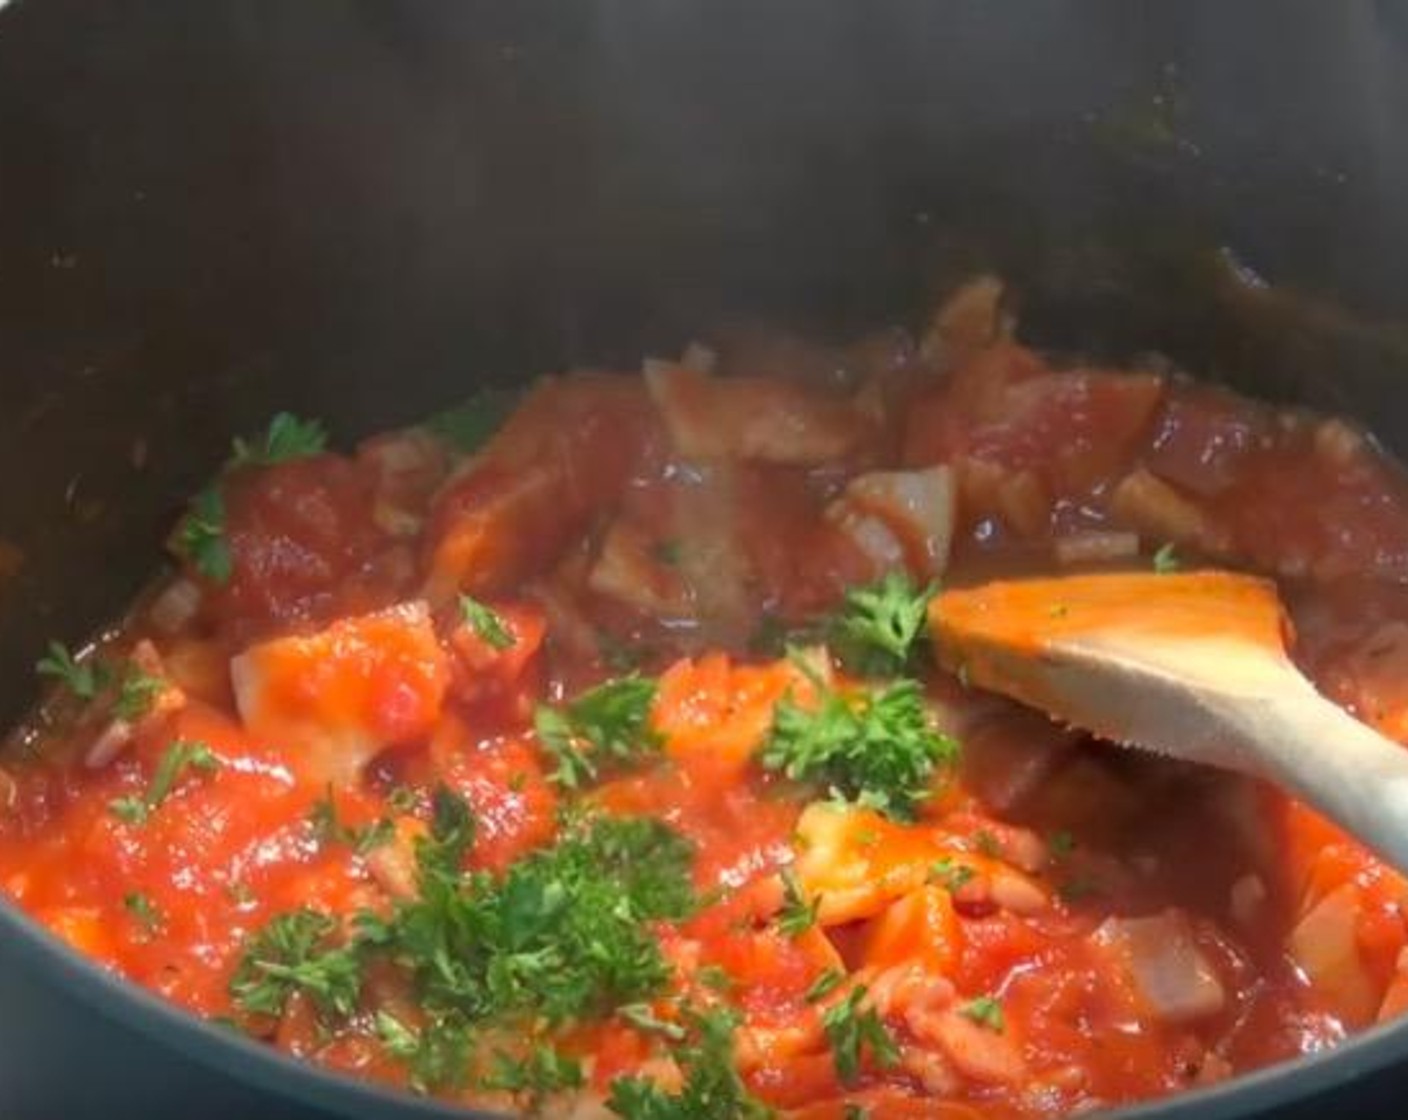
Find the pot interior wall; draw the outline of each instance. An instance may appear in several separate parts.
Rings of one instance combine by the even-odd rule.
[[[516,380],[572,362],[635,362],[645,350],[674,350],[702,329],[745,315],[831,336],[918,315],[947,282],[979,266],[1001,270],[1019,289],[1027,337],[1057,348],[1120,358],[1152,349],[1250,390],[1363,416],[1394,446],[1408,449],[1408,335],[1388,324],[1408,316],[1408,18],[1396,3],[1034,3],[1021,7],[923,2],[491,3],[308,1],[283,4],[18,0],[0,20],[0,720],[12,721],[32,699],[31,662],[48,636],[75,639],[110,615],[143,580],[180,503],[218,463],[230,433],[257,427],[280,407],[321,416],[344,442],[455,400],[482,383]],[[1227,281],[1240,273],[1305,297],[1267,299]]]

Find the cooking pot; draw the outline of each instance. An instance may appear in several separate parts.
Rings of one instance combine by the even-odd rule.
[[[654,348],[675,353],[693,332],[744,316],[826,334],[914,316],[951,279],[981,266],[1003,272],[1022,295],[1024,333],[1039,344],[1123,360],[1149,350],[1258,394],[1357,414],[1400,450],[1408,447],[1408,333],[1395,326],[1408,302],[1408,5],[1355,0],[1229,4],[841,2],[445,3],[17,0],[0,12],[0,716],[12,722],[33,699],[32,661],[47,637],[78,638],[118,610],[147,575],[180,502],[216,467],[231,432],[257,428],[280,407],[322,417],[344,441],[409,420],[475,389],[577,362],[633,362]],[[0,905],[0,1114],[8,1118],[465,1116],[303,1068],[117,982],[58,946],[15,910]],[[1399,1115],[1408,1081],[1408,1021],[1307,1059],[1128,1114],[1153,1117]]]

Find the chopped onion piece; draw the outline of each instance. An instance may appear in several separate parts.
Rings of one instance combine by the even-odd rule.
[[[1086,531],[1059,538],[1054,543],[1053,549],[1057,562],[1063,565],[1071,565],[1129,559],[1139,555],[1140,539],[1136,533],[1124,531]]]

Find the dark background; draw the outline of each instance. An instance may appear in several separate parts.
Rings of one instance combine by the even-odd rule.
[[[1018,285],[1027,335],[1050,346],[1124,356],[1153,349],[1262,393],[1347,410],[1371,421],[1392,445],[1408,448],[1408,339],[1394,323],[1408,318],[1408,6],[1370,1],[985,3],[855,1],[367,2],[320,0],[20,0],[0,13],[0,538],[24,552],[18,574],[0,582],[0,719],[13,719],[31,699],[30,666],[44,637],[77,638],[111,614],[141,581],[180,502],[220,460],[231,432],[259,427],[279,407],[321,416],[344,441],[446,404],[486,381],[508,381],[575,361],[635,361],[647,348],[674,349],[709,325],[746,315],[830,334],[917,316],[936,291],[977,264],[1000,269]],[[18,1117],[277,1115],[84,1013],[0,952],[0,1115]],[[1237,272],[1305,298],[1247,306],[1226,293]],[[1389,1086],[1379,1115],[1399,1115],[1402,1080]],[[1365,1095],[1335,1111],[1372,1116]]]

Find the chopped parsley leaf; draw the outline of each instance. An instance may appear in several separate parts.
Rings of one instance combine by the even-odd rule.
[[[538,705],[533,721],[539,741],[558,764],[549,778],[565,787],[575,789],[597,779],[609,767],[627,765],[659,751],[661,738],[648,723],[657,688],[655,681],[633,675],[609,680],[577,696],[561,708]]]
[[[395,825],[393,821],[384,817],[361,827],[349,827],[340,819],[330,787],[325,796],[314,804],[309,814],[309,822],[318,841],[324,844],[340,843],[349,846],[359,855],[363,856],[391,841],[395,835]]]
[[[625,1120],[766,1120],[774,1113],[749,1093],[734,1065],[733,1035],[738,1019],[729,1011],[692,1012],[688,1017],[692,1040],[674,1052],[685,1078],[678,1091],[671,1094],[650,1078],[638,1076],[619,1077],[612,1081],[606,1107]]]
[[[1169,574],[1180,569],[1181,563],[1176,554],[1174,546],[1170,541],[1162,545],[1154,554],[1152,558],[1152,566],[1155,574]]]
[[[973,879],[977,872],[969,865],[955,863],[951,857],[941,857],[930,866],[929,881],[940,885],[951,894],[956,892]]]
[[[869,676],[893,676],[903,671],[925,630],[928,606],[938,589],[933,583],[919,589],[905,572],[889,572],[877,583],[847,591],[842,609],[831,623],[830,634],[842,661],[853,670]]]
[[[417,842],[417,864],[422,879],[438,876],[451,884],[458,878],[465,853],[472,847],[476,833],[476,825],[471,811],[464,799],[443,784],[438,784],[431,793],[431,811],[430,834]]]
[[[225,512],[224,501],[216,483],[211,483],[194,496],[183,519],[177,529],[172,547],[177,554],[189,561],[198,572],[212,582],[218,584],[228,583],[233,573],[233,557],[225,532]]]
[[[645,1033],[654,1034],[675,1041],[683,1040],[686,1036],[686,1030],[677,1023],[661,1019],[655,1015],[648,1005],[643,1003],[622,1005],[618,1010],[618,1014],[633,1027]]]
[[[982,996],[973,999],[958,1009],[960,1014],[978,1024],[997,1033],[1002,1033],[1005,1029],[1005,1020],[1001,1003],[993,996]]]
[[[501,877],[481,871],[452,875],[446,854],[455,849],[464,827],[445,817],[421,846],[419,897],[399,904],[389,919],[362,914],[357,939],[367,952],[384,952],[410,970],[423,1005],[430,1014],[469,1024],[502,1017],[553,1024],[610,1012],[656,995],[671,975],[652,924],[657,920],[679,920],[695,908],[690,876],[694,848],[662,823],[651,819],[604,817],[574,826],[550,847],[539,849],[511,865]]]
[[[165,686],[161,679],[144,672],[134,664],[129,664],[122,677],[113,706],[113,713],[116,718],[130,723],[135,722],[147,714],[156,698]]]
[[[419,1036],[388,1011],[381,1009],[376,1012],[374,1021],[376,1032],[388,1054],[401,1059],[408,1059],[414,1057],[418,1050],[420,1042]]]
[[[549,1046],[541,1045],[536,1047],[525,1057],[514,1057],[500,1051],[494,1054],[491,1071],[482,1079],[483,1087],[490,1090],[507,1091],[520,1098],[528,1114],[536,1112],[547,1097],[566,1090],[580,1088],[584,1083],[582,1065],[575,1059],[561,1054]]]
[[[784,904],[777,917],[777,927],[786,937],[795,938],[815,925],[821,900],[819,896],[808,901],[803,895],[791,868],[781,870],[780,875],[784,890]]]
[[[233,441],[229,467],[270,465],[317,455],[326,449],[328,437],[323,424],[317,420],[303,420],[287,412],[279,412],[271,420],[265,433],[257,440],[250,441],[237,437]]]
[[[37,674],[57,680],[80,700],[91,701],[107,686],[108,668],[100,662],[89,658],[79,660],[61,642],[51,641],[46,655],[35,664]]]
[[[694,977],[700,984],[719,992],[727,992],[734,987],[733,978],[721,966],[710,964],[701,967],[694,972]]]
[[[1052,833],[1048,839],[1048,847],[1051,857],[1055,860],[1060,860],[1069,855],[1075,849],[1075,839],[1068,830],[1059,830]]]
[[[115,816],[129,824],[141,824],[165,801],[188,769],[207,774],[219,767],[219,760],[206,743],[195,740],[177,740],[170,744],[158,763],[146,792],[140,796],[130,795],[109,801],[109,809]]]
[[[123,900],[124,906],[142,928],[144,932],[149,934],[155,931],[161,923],[161,919],[154,905],[149,897],[141,892],[133,891],[125,893]]]
[[[977,851],[988,858],[997,859],[1005,858],[1003,847],[994,834],[988,829],[979,829],[974,835],[974,841]]]
[[[857,800],[898,820],[912,820],[916,806],[931,794],[931,779],[937,766],[954,763],[959,749],[955,740],[932,729],[917,682],[902,680],[855,697],[824,690],[818,707],[802,707],[787,695],[775,705],[772,726],[760,750],[758,759],[767,770],[780,771],[793,780],[817,784],[848,800]]]
[[[843,1084],[853,1084],[859,1075],[865,1051],[869,1051],[874,1061],[882,1066],[889,1066],[899,1059],[898,1047],[874,1008],[860,1008],[867,991],[866,986],[856,986],[845,999],[825,1011],[822,1017],[823,1030],[832,1050],[833,1060],[837,1074]]]
[[[334,917],[306,908],[278,915],[249,940],[231,980],[230,991],[237,1006],[250,1015],[282,1016],[289,998],[298,990],[306,994],[320,1011],[342,1017],[352,1015],[361,991],[361,966],[355,951],[348,946],[332,947],[328,942],[340,924]]]
[[[519,391],[502,388],[483,388],[458,405],[437,414],[422,422],[421,427],[429,431],[462,453],[472,453],[497,431],[519,400]]]
[[[470,596],[461,594],[458,603],[462,619],[478,638],[495,650],[502,651],[509,649],[516,645],[517,640],[500,615],[491,608]]]
[[[819,1002],[836,989],[846,979],[846,974],[839,968],[827,968],[809,987],[804,996],[806,1002],[811,1003]]]

